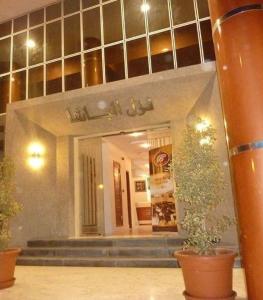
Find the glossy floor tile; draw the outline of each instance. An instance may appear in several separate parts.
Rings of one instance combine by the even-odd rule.
[[[18,266],[16,270],[16,284],[12,288],[0,291],[0,299],[3,300],[105,300],[181,300],[185,299],[181,294],[183,290],[183,283],[181,269],[149,269],[117,268],[85,268],[51,267],[22,267]],[[237,300],[245,300],[246,296],[243,273],[242,269],[234,269],[234,289],[238,292],[238,296]]]

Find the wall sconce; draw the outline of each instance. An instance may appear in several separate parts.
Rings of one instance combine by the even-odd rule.
[[[28,165],[34,170],[38,170],[42,168],[44,164],[44,158],[43,158],[45,150],[43,146],[39,143],[33,142],[35,143],[31,143],[28,147],[28,156],[29,154],[28,161]]]

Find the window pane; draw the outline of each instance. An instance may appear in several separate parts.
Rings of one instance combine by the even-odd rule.
[[[61,3],[56,3],[56,4],[49,6],[46,8],[46,20],[48,21],[61,17]]]
[[[79,14],[66,18],[64,21],[64,39],[65,55],[74,54],[72,53],[80,52],[81,43],[80,40],[80,18]]]
[[[27,43],[29,50],[29,65],[32,65],[37,64],[43,62],[43,27],[39,27],[39,28],[34,29],[29,32],[29,39],[27,42]]]
[[[43,66],[41,66],[29,70],[29,84],[28,82],[29,95],[28,93],[29,98],[33,98],[43,96]]]
[[[191,65],[198,64],[201,62],[200,58],[200,54],[198,40],[197,29],[195,24],[192,25],[190,25],[176,29],[175,32],[176,51],[178,68],[179,67],[187,66]]]
[[[101,45],[101,39],[100,18],[100,10],[101,9],[98,8],[90,10],[84,12],[83,15],[83,29],[84,45],[84,49],[89,49],[97,47]]]
[[[29,20],[30,26],[35,26],[40,24],[44,22],[44,9],[43,9],[36,11],[30,14],[29,16]]]
[[[119,45],[112,46],[107,48],[105,48],[105,61],[106,81],[109,82],[123,79],[125,78],[124,63],[123,44],[119,44]]]
[[[213,42],[212,35],[211,23],[210,20],[208,20],[200,23],[201,27],[202,40],[203,44],[204,55],[205,61],[214,61],[215,59],[215,55]]]
[[[172,48],[171,35],[170,31],[162,33],[158,34],[157,34],[150,37],[151,53],[152,66],[152,70],[153,72],[157,72],[174,68],[173,57]]]
[[[0,24],[0,38],[11,34],[11,21],[10,21]]]
[[[61,21],[57,21],[57,22],[47,24],[46,27],[46,60],[49,60],[61,57],[62,53],[61,52]]]
[[[47,95],[57,93],[62,92],[62,64],[60,60],[59,62],[55,62],[47,65],[46,68],[46,93]]]
[[[151,32],[154,31],[161,29],[166,28],[170,26],[169,19],[168,7],[167,0],[148,0],[148,2],[149,6],[144,6],[148,14],[149,29]]]
[[[207,17],[211,14],[209,14],[208,2],[207,0],[203,0],[201,1],[197,1],[198,3],[199,18],[202,18]]]
[[[9,90],[10,76],[8,75],[9,76],[0,77],[0,113],[5,113],[6,111],[6,105],[9,101]]]
[[[195,19],[194,5],[193,0],[171,0],[173,16],[173,22],[175,25],[180,24],[191,21]],[[202,1],[198,1],[198,2],[202,2],[205,0],[200,0]]]
[[[81,78],[81,65],[80,56],[75,56],[77,57],[70,58],[65,60],[65,90],[70,90],[77,89],[82,87]]]
[[[18,32],[26,29],[27,27],[27,15],[20,17],[14,20],[14,32]]]
[[[27,36],[26,32],[13,36],[13,70],[14,70],[20,69],[26,67],[26,42]]]
[[[100,84],[103,82],[102,67],[102,57],[101,50],[97,50],[97,51],[90,52],[85,54],[85,84],[86,86],[90,86]]]
[[[65,0],[64,3],[64,12],[65,16],[66,14],[70,14],[80,10],[80,0]]]
[[[127,37],[131,37],[145,33],[145,25],[144,12],[142,11],[142,7],[143,1],[141,0],[125,0],[124,4],[125,8],[125,19],[126,35]]]
[[[99,4],[99,0],[82,0],[82,4],[84,9],[90,7],[94,6],[95,5]]]
[[[11,102],[23,100],[26,98],[26,71],[22,71],[22,72],[13,73],[12,75],[11,88]]]
[[[148,61],[147,50],[146,39],[142,38],[137,40],[131,41],[127,43],[127,50],[128,70],[128,75],[129,77],[133,77],[142,75],[147,74],[149,73],[148,66]]]
[[[107,44],[118,41],[123,39],[122,34],[121,10],[120,5],[120,1],[118,1],[103,6],[103,11],[104,31],[104,43]]]
[[[9,38],[5,38],[7,39],[0,40],[0,74],[6,73],[10,71],[10,48],[11,42],[10,44],[11,39]]]

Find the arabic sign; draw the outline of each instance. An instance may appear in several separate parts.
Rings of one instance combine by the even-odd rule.
[[[109,107],[104,110],[102,114],[97,114],[91,115],[88,105],[86,105],[79,107],[69,107],[66,109],[66,113],[71,123],[88,121],[102,119],[106,119],[111,120],[115,117],[125,115],[130,117],[141,116],[145,114],[145,113],[154,109],[154,107],[151,99],[148,98],[144,101],[137,100],[131,99],[129,103],[129,109],[124,110],[118,100],[112,101],[109,106]]]

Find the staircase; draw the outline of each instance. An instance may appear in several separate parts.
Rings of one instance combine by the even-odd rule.
[[[17,258],[17,265],[32,266],[68,266],[103,267],[137,267],[160,268],[175,268],[179,267],[177,261],[173,256],[174,251],[180,249],[184,239],[169,237],[163,237],[142,237],[136,238],[132,237],[126,238],[92,238],[78,239],[56,240],[34,240],[28,242],[28,247],[22,250],[21,256]],[[240,266],[239,258],[236,262],[236,267]]]

